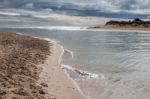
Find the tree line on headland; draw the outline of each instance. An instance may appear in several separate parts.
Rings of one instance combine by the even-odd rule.
[[[138,27],[139,26],[145,28],[150,27],[150,21],[144,21],[139,18],[135,18],[135,19],[131,21],[132,20],[126,21],[119,21],[111,20],[108,22],[106,22],[105,26],[119,26],[120,27],[125,26]]]

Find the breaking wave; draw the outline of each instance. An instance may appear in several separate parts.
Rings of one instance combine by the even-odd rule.
[[[21,28],[33,28],[42,29],[55,30],[68,30],[72,31],[79,30],[86,30],[86,27],[81,27],[67,26],[38,26],[36,27],[18,27]]]
[[[30,27],[26,26],[25,27],[20,27],[18,26],[18,27],[8,27],[8,28],[12,28],[12,29],[47,29],[47,30],[67,30],[67,31],[84,31],[88,29],[86,27],[75,27],[75,26],[30,26]],[[6,28],[7,28],[7,27]]]

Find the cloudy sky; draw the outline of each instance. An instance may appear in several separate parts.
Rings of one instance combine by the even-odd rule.
[[[76,4],[82,7],[89,9],[96,9],[110,11],[133,11],[141,13],[143,12],[139,12],[143,10],[145,13],[145,11],[149,11],[150,9],[150,0],[58,0],[58,2],[60,1],[65,3],[69,3]]]
[[[143,11],[141,10],[146,11],[150,10],[150,0],[0,0],[0,1],[4,3],[2,3],[0,5],[4,7],[4,4],[9,5],[7,6],[13,6],[11,5],[12,3],[14,8],[15,3],[17,7],[18,6],[22,6],[18,4],[32,3],[35,2],[35,3],[38,2],[44,3],[45,2],[54,4],[58,6],[59,7],[63,6],[64,5],[75,5],[77,7],[85,9],[95,9],[99,10],[114,11],[134,11],[136,12],[141,11]],[[32,7],[32,5],[29,6]],[[139,12],[141,13],[143,12]]]
[[[8,8],[18,9],[37,10],[41,10],[59,12],[59,13],[76,15],[87,16],[93,16],[112,17],[116,17],[118,16],[123,17],[127,17],[128,19],[128,15],[126,14],[132,14],[130,15],[134,17],[137,16],[141,17],[149,16],[150,14],[150,0],[0,0],[0,8],[3,9],[10,9]]]

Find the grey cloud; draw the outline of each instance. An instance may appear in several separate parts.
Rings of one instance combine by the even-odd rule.
[[[106,11],[112,12],[115,11],[135,11],[135,13],[137,9],[137,11],[140,10],[140,11],[145,10],[150,11],[150,0],[57,0],[57,2],[62,3],[62,2],[65,3],[71,3],[75,5],[79,5],[79,7],[83,9],[83,8],[86,9],[96,9]]]
[[[56,1],[50,0],[0,0],[0,8],[14,7],[18,8],[24,6],[22,7],[33,8],[35,7],[40,8],[46,8],[47,10],[48,6],[51,10],[51,7],[60,8],[75,9],[86,10],[90,9],[93,10],[97,10],[109,12],[118,11],[122,12],[125,11],[134,11],[136,12],[144,10],[145,11],[149,11],[150,13],[150,0],[54,0]],[[37,6],[35,5],[34,4],[34,3],[38,4]]]

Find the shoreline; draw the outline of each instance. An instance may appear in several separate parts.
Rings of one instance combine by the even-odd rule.
[[[84,94],[78,85],[73,78],[71,78],[69,74],[68,74],[66,70],[62,69],[62,67],[59,68],[61,68],[66,76],[74,85],[80,93],[84,98],[85,99],[90,99],[90,98],[84,95]],[[61,64],[62,58],[63,55],[65,50],[63,46],[58,44],[57,42],[56,42],[61,48],[63,50],[61,56],[60,54],[59,63],[60,66],[63,65]],[[55,41],[54,40],[54,42],[55,42]]]
[[[131,32],[144,33],[150,33],[150,28],[139,28],[127,27],[123,27],[109,26],[100,26],[96,27],[88,27],[87,30],[101,31],[107,31],[120,32]]]
[[[60,55],[57,56],[59,56],[58,59],[55,59],[59,61],[57,61],[58,65],[57,63],[58,69],[61,69],[61,70],[66,77],[66,79],[69,79],[69,83],[71,83],[71,86],[75,88],[72,88],[77,91],[78,91],[80,92],[76,94],[80,94],[79,95],[80,96],[76,98],[80,99],[90,99],[90,97],[86,96],[82,91],[78,85],[73,78],[71,78],[69,74],[63,69],[62,68],[61,65],[62,57],[66,49],[64,49],[63,45],[58,44],[57,41],[53,40],[54,39],[46,38],[35,37],[31,36],[34,38],[36,38],[48,41],[48,42],[53,44],[53,46],[56,46],[60,48],[56,48],[52,51],[60,50],[61,49],[60,53],[59,51]],[[71,98],[72,97],[68,98],[64,98],[67,99],[75,99],[73,98],[77,99],[75,98],[77,97]],[[23,35],[25,34],[19,33],[16,34]],[[46,62],[47,60],[47,59],[45,60]],[[48,56],[51,57],[53,56]],[[45,72],[44,70],[43,72]],[[77,95],[75,95],[77,96],[79,96]],[[48,59],[49,60],[49,57]]]
[[[138,30],[132,30],[118,29],[88,29],[86,30],[95,31],[101,31],[114,32],[127,32],[134,33],[132,32],[141,33],[150,33],[150,31]]]
[[[1,32],[0,37],[1,37],[0,48],[0,54],[3,54],[0,58],[1,63],[0,69],[0,74],[2,82],[0,82],[0,86],[2,89],[0,89],[0,98],[5,98],[9,97],[18,98],[31,98],[35,99],[39,98],[46,99],[87,99],[80,91],[77,86],[73,81],[74,80],[68,77],[60,66],[62,58],[62,56],[64,52],[63,46],[60,45],[56,42],[50,39],[45,39],[31,36],[20,33],[6,32]],[[7,60],[6,62],[8,62],[8,66],[13,68],[13,72],[10,68],[10,71],[8,72],[12,72],[12,78],[8,75],[9,76],[5,76],[5,72],[2,68],[4,68],[3,65],[5,66],[5,60]],[[8,81],[11,80],[11,79],[15,82],[14,88],[11,84],[8,84],[5,77],[7,77]],[[19,51],[19,54],[15,53],[15,55],[13,50],[18,51]],[[23,50],[24,54],[20,56],[18,56]],[[18,61],[25,61],[24,65]],[[17,68],[18,68],[24,73],[20,73]],[[9,62],[11,62],[11,60],[14,60],[13,64]],[[11,54],[14,54],[12,58],[11,59]],[[9,91],[11,87],[12,92],[9,92]],[[28,72],[24,70],[26,70],[27,68]],[[8,68],[6,72],[9,70]],[[5,90],[6,87],[9,87],[6,89]],[[15,48],[13,47],[16,46]],[[5,58],[6,55],[6,59]]]
[[[53,52],[54,52],[52,56],[51,56],[48,56],[48,57],[45,64],[43,65],[47,66],[51,64],[51,65],[52,66],[52,63],[55,67],[47,67],[46,67],[44,71],[43,70],[43,74],[45,72],[49,74],[50,75],[52,74],[47,71],[48,69],[49,68],[49,72],[50,70],[50,68],[53,68],[54,71],[56,71],[54,75],[59,77],[56,77],[57,78],[52,80],[55,82],[47,81],[47,82],[50,87],[48,89],[49,92],[54,92],[52,93],[57,94],[56,97],[56,99],[87,99],[82,92],[79,87],[76,83],[69,75],[70,74],[66,74],[64,70],[60,68],[62,57],[64,53],[64,49],[63,46],[59,45],[56,41],[50,39],[46,39],[50,42],[53,43]],[[62,90],[51,90],[56,88],[52,88],[53,86],[57,87],[60,87],[56,89],[60,89],[59,88]],[[54,58],[54,57],[57,59],[53,60],[52,61],[52,57]],[[57,86],[55,86],[56,82],[57,84]],[[54,78],[55,77],[50,77],[50,78]],[[43,39],[45,38],[41,38],[39,39]],[[56,73],[57,71],[57,75]],[[61,78],[61,82],[60,80]],[[57,82],[58,82],[59,82],[58,84]],[[44,75],[43,76],[44,78]]]

